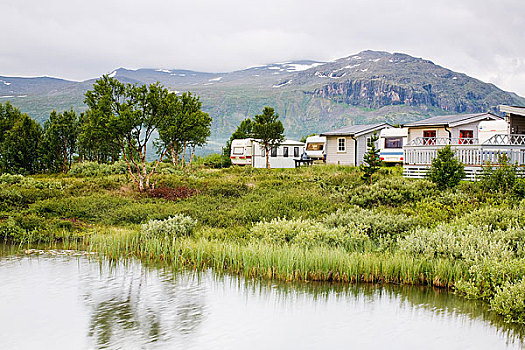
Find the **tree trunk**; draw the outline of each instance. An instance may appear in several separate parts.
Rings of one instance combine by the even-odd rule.
[[[183,145],[183,149],[182,162],[182,166],[184,167],[186,162],[185,159],[186,149],[187,145],[187,141],[185,141]]]
[[[193,144],[192,149],[190,156],[189,165],[191,166],[193,158],[195,153],[196,145],[194,145]]]
[[[265,147],[266,159],[266,168],[269,169],[270,169],[269,156],[270,149],[267,147]]]

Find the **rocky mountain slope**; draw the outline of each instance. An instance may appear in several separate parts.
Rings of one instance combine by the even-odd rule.
[[[227,73],[209,73],[172,69],[145,69],[131,70],[120,68],[109,74],[124,82],[135,83],[152,83],[158,81],[174,92],[191,91],[201,96],[203,107],[213,118],[211,145],[220,146],[242,119],[259,113],[264,106],[273,106],[281,116],[288,138],[298,138],[311,132],[320,132],[350,124],[384,121],[395,123],[420,119],[437,114],[497,111],[498,104],[525,105],[525,99],[513,93],[506,92],[493,85],[439,66],[427,60],[403,54],[372,51],[364,52],[330,62],[298,61],[265,65]],[[80,111],[84,109],[82,94],[92,86],[94,79],[82,82],[75,82],[50,78],[16,78],[0,76],[0,103],[9,100],[23,111],[40,120],[44,120],[54,108],[58,110],[73,108]]]

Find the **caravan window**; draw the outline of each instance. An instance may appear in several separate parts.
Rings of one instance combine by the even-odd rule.
[[[403,147],[403,142],[402,137],[387,137],[389,138],[385,138],[385,148],[394,149],[398,149]]]
[[[233,150],[233,154],[236,155],[240,155],[244,154],[244,147],[234,147]]]
[[[277,151],[278,147],[272,147],[271,152],[271,157],[277,157]]]
[[[346,150],[346,145],[345,140],[346,142],[345,138],[338,138],[338,152],[345,152]]]
[[[294,147],[294,157],[299,157],[299,147]]]
[[[309,151],[322,151],[323,149],[324,144],[322,143],[308,143],[306,149]]]
[[[287,147],[283,147],[283,157],[288,157],[288,152],[289,148]]]

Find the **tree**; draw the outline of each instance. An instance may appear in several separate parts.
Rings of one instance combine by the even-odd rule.
[[[167,111],[165,116],[159,125],[158,129],[159,133],[159,139],[156,144],[159,149],[165,148],[170,152],[173,165],[176,166],[179,164],[179,158],[182,152],[182,164],[185,165],[185,159],[186,149],[190,147],[190,160],[192,160],[196,147],[205,144],[207,139],[210,135],[210,128],[212,120],[210,116],[201,110],[202,104],[198,96],[194,96],[189,92],[185,92],[180,97],[174,94],[169,95],[167,101]]]
[[[155,186],[149,181],[166,152],[166,148],[162,149],[151,170],[147,169],[146,159],[147,147],[155,131],[167,114],[167,104],[168,98],[171,94],[159,84],[144,85],[140,86],[129,84],[125,85],[113,78],[104,75],[101,79],[97,80],[92,90],[86,92],[85,102],[89,108],[88,114],[97,130],[96,136],[104,135],[113,144],[118,146],[120,152],[128,167],[128,172],[140,191],[149,190]]]
[[[249,118],[247,118],[242,121],[226,143],[226,145],[223,149],[223,157],[227,166],[231,166],[231,161],[230,157],[231,153],[231,142],[236,139],[243,139],[252,137],[253,121]]]
[[[80,159],[102,163],[107,163],[118,160],[120,156],[120,148],[118,144],[114,142],[111,130],[106,129],[107,121],[105,114],[101,113],[94,113],[89,110],[79,116],[79,133],[77,141],[77,146]]]
[[[441,188],[451,188],[457,186],[461,180],[461,179],[465,177],[464,165],[454,157],[454,152],[449,144],[441,149],[437,151],[437,157],[432,160],[432,163],[427,175],[430,180],[435,183]]]
[[[376,131],[370,139],[367,144],[368,149],[364,156],[363,164],[361,166],[361,170],[365,173],[362,175],[362,179],[372,184],[372,178],[374,174],[378,171],[382,163],[379,152],[375,145],[379,138]]]
[[[42,159],[46,168],[50,171],[57,172],[62,172],[66,173],[71,167],[73,156],[77,149],[78,126],[78,118],[75,112],[71,109],[62,113],[52,112],[49,118],[44,124],[42,147]]]
[[[26,114],[22,114],[17,108],[15,108],[8,102],[3,107],[0,103],[0,167],[2,171],[14,173],[27,173],[32,174],[36,172],[40,169],[39,154],[39,150],[42,137],[42,129],[40,125]]]
[[[275,113],[273,108],[269,107],[265,107],[263,110],[263,114],[255,116],[252,128],[252,136],[257,139],[258,139],[264,149],[266,157],[266,168],[270,169],[269,160],[269,155],[272,148],[277,147],[284,141],[284,128],[282,124],[278,119],[279,115]]]

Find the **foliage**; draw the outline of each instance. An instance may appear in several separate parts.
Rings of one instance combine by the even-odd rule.
[[[183,236],[190,236],[193,232],[197,221],[188,216],[180,215],[176,215],[163,220],[150,220],[145,224],[142,225],[142,234],[144,238],[153,237],[169,239],[174,239]]]
[[[376,148],[376,142],[380,139],[375,130],[367,144],[368,149],[363,158],[363,163],[360,167],[363,172],[362,179],[368,183],[372,184],[372,176],[380,169],[382,162],[380,159],[379,149]]]
[[[518,169],[516,165],[510,163],[506,154],[500,154],[498,157],[498,164],[496,165],[488,163],[483,166],[483,171],[479,183],[479,185],[484,191],[497,192],[504,194],[514,194],[523,196],[525,193],[525,185],[522,179],[519,178]]]
[[[207,167],[217,169],[221,168],[225,168],[231,165],[231,162],[228,154],[228,156],[221,154],[213,153],[199,159],[198,159],[197,163],[202,164]]]
[[[284,128],[282,124],[278,119],[279,115],[275,113],[273,108],[269,107],[265,107],[262,114],[254,117],[252,128],[253,137],[258,140],[264,149],[266,157],[266,168],[270,168],[269,161],[269,155],[272,148],[277,147],[284,141]]]
[[[77,151],[78,123],[78,118],[75,112],[71,109],[62,113],[52,112],[49,118],[44,124],[42,147],[42,155],[44,166],[48,171],[55,172],[62,172],[66,173],[71,167],[73,156]]]
[[[74,163],[71,168],[68,174],[70,175],[77,176],[89,177],[116,174],[127,174],[127,164],[123,161],[118,161],[109,164],[94,162],[88,162]]]
[[[499,287],[496,294],[490,303],[493,310],[500,314],[505,315],[505,319],[510,322],[525,323],[525,278],[517,283],[506,282],[503,286]]]
[[[0,170],[4,172],[24,174],[33,174],[39,171],[41,167],[41,163],[39,160],[39,154],[42,135],[42,129],[40,125],[30,118],[27,114],[23,114],[8,102],[4,105],[0,104]]]
[[[158,125],[159,139],[156,144],[159,151],[164,148],[170,153],[173,165],[176,166],[179,164],[179,158],[182,152],[182,166],[186,161],[185,157],[187,148],[190,148],[190,162],[191,164],[197,146],[201,146],[205,144],[207,139],[210,135],[210,127],[212,120],[210,116],[201,110],[202,104],[198,96],[194,96],[189,92],[184,92],[180,97],[175,94],[169,94],[166,101],[166,115]]]
[[[432,163],[427,175],[430,180],[435,183],[441,188],[451,188],[456,187],[465,176],[464,165],[454,157],[454,152],[449,144],[441,149],[437,151],[437,157],[432,160]]]

